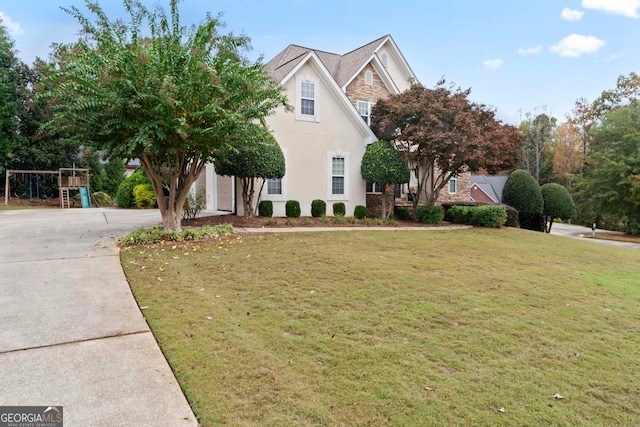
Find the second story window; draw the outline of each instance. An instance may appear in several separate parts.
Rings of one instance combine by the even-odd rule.
[[[363,119],[367,125],[371,126],[371,111],[375,103],[366,101],[357,101],[357,108],[358,112]]]
[[[316,90],[315,83],[306,81],[302,81],[300,89],[301,98],[301,102],[300,106],[302,115],[314,116],[316,107],[315,103],[316,99]]]

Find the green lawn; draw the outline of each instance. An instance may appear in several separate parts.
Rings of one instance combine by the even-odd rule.
[[[122,252],[122,261],[136,298],[202,426],[227,425],[277,426],[296,425],[640,425],[640,252],[513,229],[471,231],[389,231],[301,233],[232,238],[221,243],[201,243],[129,250]]]

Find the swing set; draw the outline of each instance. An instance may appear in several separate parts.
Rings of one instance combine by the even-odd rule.
[[[11,192],[10,177],[21,175],[24,177],[28,176],[29,190],[29,202],[33,204],[37,204],[41,202],[41,184],[40,175],[48,175],[57,176],[57,183],[60,199],[61,208],[71,208],[69,191],[76,190],[80,192],[82,207],[91,207],[89,191],[89,169],[83,169],[75,168],[75,163],[73,168],[60,168],[56,171],[38,170],[7,170],[5,184],[5,206],[9,205],[8,204]]]

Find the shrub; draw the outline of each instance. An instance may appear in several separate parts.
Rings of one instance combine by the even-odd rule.
[[[290,200],[286,202],[285,206],[286,216],[289,218],[296,218],[300,217],[301,213],[300,206],[299,202],[295,200]]]
[[[508,205],[502,205],[505,207],[507,215],[507,220],[505,224],[508,227],[513,227],[517,228],[520,227],[519,220],[519,212],[514,208]]]
[[[192,219],[196,218],[205,207],[206,203],[206,193],[202,190],[195,194],[191,192],[187,195],[183,208],[182,217],[184,219]]]
[[[541,232],[545,232],[545,223],[544,216],[540,213],[524,213],[520,212],[519,217],[520,227],[524,229]]]
[[[154,207],[156,203],[156,196],[151,184],[140,184],[135,186],[133,191],[135,203],[136,207],[140,209],[149,209]]]
[[[419,206],[417,210],[417,214],[419,219],[423,222],[429,224],[439,224],[443,222],[444,216],[444,210],[442,206]]]
[[[102,191],[97,191],[99,192],[92,193],[94,199],[98,207],[112,206],[113,201],[110,195]]]
[[[470,224],[472,220],[472,213],[471,211],[472,207],[468,206],[452,206],[448,211],[448,216],[451,222],[462,224]]]
[[[354,214],[355,218],[360,219],[364,219],[367,215],[367,210],[366,206],[358,205],[355,207]]]
[[[233,226],[229,224],[219,224],[221,225],[211,226],[206,225],[198,228],[192,228],[185,230],[181,233],[174,231],[164,231],[162,227],[158,226],[146,229],[142,228],[132,232],[120,242],[120,246],[132,245],[151,244],[158,243],[162,241],[171,241],[196,240],[211,237],[221,236],[235,233]]]
[[[346,212],[346,207],[344,203],[342,202],[338,202],[333,204],[333,215],[336,216],[340,215],[345,216]]]
[[[326,215],[326,201],[317,199],[312,201],[311,206],[311,213],[312,217],[321,217]]]
[[[260,217],[272,217],[273,215],[273,202],[269,200],[264,200],[259,203],[258,208],[258,212]]]
[[[475,226],[499,228],[505,224],[507,220],[507,216],[506,207],[499,205],[486,205],[482,206],[470,207],[472,223]]]
[[[541,191],[539,185],[531,175],[527,171],[521,170],[516,170],[510,174],[506,182],[503,190],[502,201],[518,210],[520,214],[541,214],[543,209],[543,200]]]
[[[142,171],[136,171],[119,185],[116,196],[116,202],[119,207],[124,208],[131,208],[135,207],[135,198],[133,193],[135,186],[142,184],[147,184],[151,185],[151,182]]]
[[[574,218],[576,215],[576,208],[573,200],[570,194],[566,188],[556,183],[550,183],[542,185],[541,192],[543,199],[543,214],[549,217],[565,219]]]
[[[399,220],[406,221],[411,219],[411,213],[409,209],[405,207],[398,207],[396,210],[396,216]]]

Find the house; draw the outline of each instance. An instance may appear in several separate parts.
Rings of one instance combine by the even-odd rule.
[[[508,176],[496,175],[471,175],[470,182],[470,194],[473,201],[481,203],[485,203],[498,204],[502,203],[502,193]]]
[[[332,212],[331,206],[335,202],[344,202],[347,215],[352,215],[357,205],[366,205],[375,211],[376,196],[382,192],[381,187],[374,183],[367,183],[361,178],[360,169],[361,160],[368,144],[377,140],[370,128],[371,109],[377,100],[407,90],[417,79],[392,37],[387,35],[345,54],[337,54],[291,44],[264,65],[271,77],[281,84],[293,108],[293,112],[280,108],[267,119],[267,124],[283,151],[286,164],[286,175],[281,179],[266,180],[260,200],[272,200],[274,207],[274,216],[284,216],[286,200],[300,201],[302,216],[309,216],[313,199],[326,200],[328,215]],[[242,204],[236,195],[237,183],[231,178],[216,175],[213,165],[207,165],[206,176],[201,176],[195,188],[207,188],[207,210],[230,210],[242,215]],[[406,198],[406,187],[396,192],[399,199]],[[457,183],[452,182],[448,188],[456,195]]]

